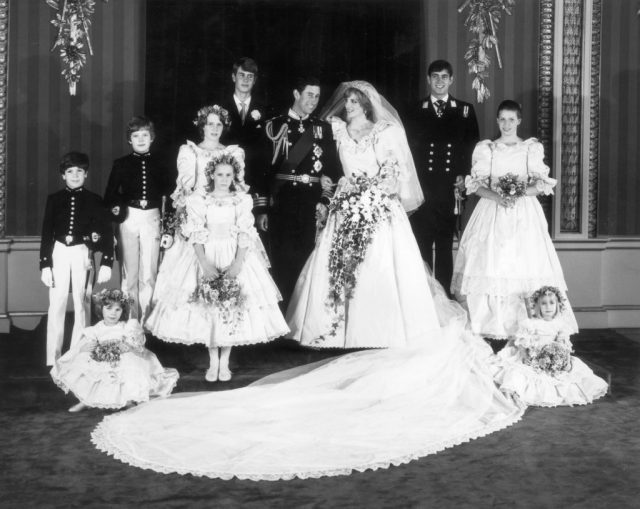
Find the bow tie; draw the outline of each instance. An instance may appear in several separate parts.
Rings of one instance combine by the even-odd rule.
[[[147,152],[142,154],[137,152],[133,152],[133,155],[137,157],[149,157],[151,155],[150,152]]]

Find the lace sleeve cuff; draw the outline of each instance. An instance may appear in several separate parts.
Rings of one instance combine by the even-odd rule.
[[[476,193],[480,187],[484,187],[489,188],[489,177],[475,176],[466,176],[465,181],[465,186],[468,193]]]
[[[532,173],[530,177],[530,184],[535,186],[538,191],[542,194],[547,195],[553,194],[553,189],[557,182],[557,180],[541,174],[536,173]]]

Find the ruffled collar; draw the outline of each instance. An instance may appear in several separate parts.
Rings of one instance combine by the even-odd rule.
[[[211,194],[207,193],[204,198],[207,205],[212,204],[210,205],[221,206],[233,205],[235,206],[242,202],[247,193],[241,192],[236,191],[227,196],[221,197],[215,197]]]
[[[365,147],[375,142],[380,132],[382,131],[391,125],[387,120],[381,120],[376,122],[370,132],[358,140],[356,140],[349,135],[346,122],[343,120],[335,117],[332,121],[332,127],[334,131],[336,139],[356,147]]]
[[[213,154],[225,151],[233,152],[240,148],[238,145],[232,145],[224,146],[214,149],[205,149],[199,146],[195,143],[187,139],[186,144],[195,151],[199,153],[208,154]]]
[[[486,143],[493,149],[501,149],[499,150],[511,149],[517,147],[523,147],[527,148],[533,144],[538,143],[538,138],[532,137],[525,140],[519,141],[512,144],[507,144],[502,142],[489,140],[485,140],[485,144]]]

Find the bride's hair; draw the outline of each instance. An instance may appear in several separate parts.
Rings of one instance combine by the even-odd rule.
[[[375,122],[373,111],[373,106],[371,101],[367,95],[362,91],[355,87],[350,87],[345,90],[343,97],[345,101],[352,95],[356,96],[358,102],[361,106],[367,119],[373,122]],[[343,119],[346,119],[346,114],[344,109],[343,112]]]

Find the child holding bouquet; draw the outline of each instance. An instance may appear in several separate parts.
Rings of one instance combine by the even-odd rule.
[[[243,179],[244,165],[241,150],[229,148],[214,153],[204,170],[208,184],[203,194],[192,194],[186,202],[186,218],[180,226],[180,232],[192,246],[198,261],[197,271],[181,273],[182,296],[162,292],[160,287],[154,296],[155,305],[146,323],[150,330],[162,331],[160,338],[167,341],[189,344],[204,344],[209,348],[210,366],[204,378],[208,381],[229,381],[232,375],[228,365],[232,346],[267,342],[285,334],[289,331],[278,305],[281,296],[267,269],[268,261],[254,226],[254,218],[251,212],[253,203]],[[166,270],[164,266],[170,259],[165,258],[161,272]]]
[[[166,397],[171,393],[177,382],[179,374],[172,368],[163,368],[155,355],[144,347],[145,339],[142,329],[138,321],[134,319],[128,320],[132,300],[119,289],[105,289],[93,296],[98,312],[103,319],[95,325],[84,329],[78,342],[56,362],[51,371],[51,375],[55,383],[67,393],[72,391],[80,402],[70,408],[69,412],[77,412],[87,407],[118,409],[130,404],[147,401],[152,397]]]
[[[518,103],[506,99],[498,107],[497,120],[501,135],[496,141],[485,140],[478,143],[473,153],[471,175],[466,178],[467,192],[479,195],[480,199],[461,238],[455,262],[451,290],[455,297],[468,309],[473,332],[491,339],[512,339],[518,328],[518,324],[528,316],[523,298],[544,285],[554,286],[566,293],[567,287],[559,260],[548,232],[548,225],[537,196],[552,194],[556,181],[549,177],[549,168],[544,162],[543,145],[533,138],[522,140],[516,133],[522,118],[522,110]],[[563,316],[567,333],[575,333],[579,328],[568,302]]]
[[[528,405],[547,406],[586,404],[605,395],[608,388],[607,383],[596,375],[579,359],[571,355],[572,347],[562,316],[566,308],[566,299],[561,291],[556,287],[544,286],[531,295],[532,318],[524,320],[521,324],[515,338],[509,342],[505,348],[498,353],[498,369],[495,375],[495,380],[502,390],[516,394],[520,400]]]

